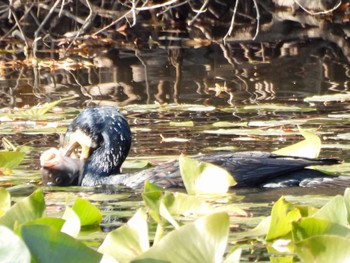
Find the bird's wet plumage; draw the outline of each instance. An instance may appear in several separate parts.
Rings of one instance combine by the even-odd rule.
[[[120,168],[128,154],[131,144],[131,131],[125,118],[115,107],[98,107],[84,110],[74,119],[68,128],[66,135],[67,139],[74,137],[74,142],[70,142],[69,149],[77,140],[80,145],[85,145],[89,149],[82,161],[72,161],[70,156],[64,156],[65,161],[58,167],[42,165],[45,171],[44,179],[48,184],[57,185],[67,185],[71,184],[91,186],[103,184],[119,184],[134,188],[141,188],[146,180],[166,188],[173,187],[183,187],[179,169],[179,165],[177,161],[165,163],[137,173],[127,174],[120,174]],[[316,178],[332,178],[320,172],[303,168],[314,165],[329,165],[339,163],[338,159],[323,159],[282,156],[264,152],[238,152],[236,153],[220,153],[197,156],[196,159],[218,165],[229,171],[235,179],[238,187],[256,187],[270,183],[279,185],[284,180],[292,183],[290,185],[301,185],[308,180]],[[76,172],[77,180],[72,180],[72,171]],[[68,179],[56,179],[60,176],[66,178],[69,173]],[[63,165],[69,164],[70,168]],[[83,161],[84,165],[80,166]]]

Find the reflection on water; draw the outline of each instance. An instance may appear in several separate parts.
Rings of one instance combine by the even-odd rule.
[[[24,67],[19,70],[5,69],[0,81],[1,107],[11,107],[36,104],[36,103],[74,95],[78,96],[75,105],[112,104],[120,107],[134,103],[143,104],[156,103],[200,103],[218,105],[254,104],[264,101],[299,101],[309,95],[339,92],[344,92],[348,89],[349,64],[346,58],[341,55],[340,50],[331,43],[319,40],[297,42],[293,41],[276,44],[250,44],[212,45],[195,49],[177,47],[167,50],[161,49],[134,51],[129,50],[113,49],[106,52],[97,50],[95,54],[88,58],[78,57],[72,57],[78,64],[80,59],[82,68],[72,69],[65,69],[64,63],[55,69],[41,68],[37,69]]]

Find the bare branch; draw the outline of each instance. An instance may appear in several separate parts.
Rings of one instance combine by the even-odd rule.
[[[327,10],[323,11],[316,12],[310,11],[301,4],[298,0],[294,0],[294,1],[300,8],[306,12],[311,15],[315,15],[326,14],[332,12],[338,8],[340,6],[342,2],[341,0],[338,0],[337,4],[332,8]]]
[[[256,10],[256,20],[257,22],[255,36],[254,34],[253,40],[255,40],[259,32],[260,24],[260,14],[257,2],[255,1],[257,0],[253,0],[254,5]]]
[[[226,41],[226,39],[229,35],[230,36],[233,30],[235,18],[236,16],[238,5],[239,0],[236,0],[236,2],[234,8],[232,17],[229,29],[225,36],[224,35],[223,39],[224,45]]]

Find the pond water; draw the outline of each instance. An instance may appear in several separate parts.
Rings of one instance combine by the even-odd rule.
[[[223,151],[273,151],[302,139],[296,125],[317,130],[323,141],[321,157],[335,157],[344,160],[345,164],[328,168],[333,172],[348,176],[350,167],[346,164],[350,158],[349,147],[350,134],[349,91],[349,57],[343,56],[341,50],[330,42],[315,39],[302,41],[286,41],[274,44],[236,43],[226,45],[214,44],[193,48],[178,45],[136,51],[125,47],[106,50],[95,48],[93,54],[87,54],[82,51],[68,54],[69,59],[60,59],[60,53],[44,54],[36,61],[38,67],[24,66],[14,63],[10,67],[8,58],[3,60],[0,76],[0,104],[1,114],[0,133],[14,144],[29,147],[25,161],[10,175],[0,177],[0,185],[10,188],[15,197],[27,196],[35,187],[40,187],[39,155],[42,151],[59,145],[60,137],[71,120],[81,109],[95,105],[114,105],[120,108],[128,118],[133,134],[132,147],[125,170],[130,170],[133,164],[139,164],[143,160],[155,163],[177,157],[181,152],[190,155]],[[141,197],[137,191],[112,187],[86,188],[82,187],[56,188],[44,187],[49,215],[62,215],[65,204],[78,195],[90,200],[99,206],[104,215],[102,230],[80,237],[88,240],[92,246],[97,246],[107,231],[113,229],[126,221],[141,204]],[[243,189],[230,193],[227,202],[236,202],[238,206],[250,212],[254,216],[244,220],[247,227],[255,226],[261,216],[269,215],[272,202],[285,195],[294,200],[318,206],[324,203],[330,196],[343,193],[344,188],[326,187],[319,188]],[[35,120],[24,117],[8,120],[4,117],[9,111],[53,101],[62,98],[71,98],[56,106],[55,111]]]

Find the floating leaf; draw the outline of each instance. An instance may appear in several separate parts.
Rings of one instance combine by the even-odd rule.
[[[248,122],[237,122],[221,121],[217,121],[219,122],[214,122],[212,125],[215,127],[223,127],[221,128],[230,127],[246,127],[248,126]]]
[[[100,262],[102,255],[68,235],[59,231],[51,226],[45,225],[25,225],[21,227],[21,233],[22,237],[30,251],[35,262],[47,263],[56,262],[63,262],[67,263],[72,262],[96,263]]]
[[[222,168],[213,164],[204,162],[200,162],[196,160],[181,155],[179,158],[180,172],[186,189],[189,194],[206,193],[204,194],[217,193],[223,193],[227,192],[230,187],[235,185],[236,183],[233,178],[233,177],[229,172]]]
[[[241,258],[242,248],[235,248],[225,259],[223,262],[224,263],[238,263],[242,262],[240,260]]]
[[[170,137],[166,138],[161,134],[160,133],[161,140],[162,138],[161,142],[187,142],[191,140],[189,139],[182,138],[176,137]]]
[[[292,228],[292,222],[297,220],[301,218],[301,214],[299,210],[292,204],[286,201],[284,197],[281,197],[274,205],[271,212],[271,221],[269,229],[266,238],[267,241],[273,240],[279,238],[284,238],[289,236],[291,232]]]
[[[152,167],[152,165],[149,161],[143,160],[134,160],[132,161],[128,160],[124,162],[122,168],[125,169],[142,169]]]
[[[47,225],[54,228],[55,229],[59,231],[60,231],[65,223],[65,220],[64,220],[60,218],[48,217],[42,217],[28,222],[24,224],[27,225]]]
[[[345,192],[344,193],[344,200],[347,212],[348,223],[350,223],[350,188],[346,188]]]
[[[162,194],[162,189],[159,187],[146,181],[145,184],[144,192],[142,193],[142,197],[145,203],[145,205],[149,207],[150,209],[149,213],[155,221],[159,224],[161,224],[161,219],[159,209],[161,199],[163,195]]]
[[[275,154],[276,154],[301,157],[312,158],[317,158],[320,152],[321,148],[321,139],[315,134],[309,131],[304,130],[299,127],[298,127],[300,132],[303,136],[305,138],[304,140],[289,146],[283,148],[273,152]]]
[[[172,122],[169,122],[170,127],[171,126],[178,127],[192,127],[194,126],[194,122],[192,121],[175,122],[170,121]]]
[[[0,217],[0,225],[4,225],[11,229],[13,229],[16,224],[22,224],[36,219],[42,217],[45,213],[45,202],[43,193],[41,189],[38,189],[32,194],[28,197],[24,198],[19,201],[8,210],[4,215]]]
[[[259,224],[253,229],[243,232],[236,232],[232,233],[233,237],[236,239],[256,238],[258,238],[259,236],[263,236],[267,234],[270,227],[271,221],[271,216],[269,216],[264,218],[263,218]]]
[[[328,234],[341,236],[345,237],[350,233],[350,229],[347,227],[330,221],[325,219],[317,218],[303,218],[298,222],[293,222],[293,228],[292,232],[293,236],[293,241],[298,242],[313,236],[324,235]]]
[[[338,195],[334,197],[327,203],[315,213],[311,216],[317,218],[321,218],[329,220],[331,222],[337,223],[343,225],[347,225],[348,221],[347,219],[348,217],[347,211],[344,199],[343,197]]]
[[[0,262],[9,263],[30,263],[31,261],[31,256],[29,251],[25,244],[16,234],[6,227],[2,226],[0,226]]]
[[[332,235],[322,235],[320,236],[313,236],[295,244],[295,251],[298,256],[302,262],[307,262],[330,263],[328,262],[337,263],[342,263],[350,261],[350,249],[349,251],[350,244],[350,240],[346,238],[338,236]]]
[[[287,112],[294,111],[292,112],[299,111],[303,111],[303,108],[297,106],[289,105],[270,104],[259,104],[257,105],[247,105],[242,108],[245,110],[263,110],[272,111]]]
[[[67,205],[64,213],[62,217],[65,221],[64,225],[62,227],[61,232],[65,233],[71,236],[76,238],[79,234],[81,229],[81,224],[79,216],[76,213],[73,209],[68,206]]]
[[[317,95],[309,97],[304,98],[304,101],[307,102],[322,102],[339,101],[345,101],[350,100],[350,93],[337,93],[339,94],[321,95]]]
[[[4,188],[0,188],[0,216],[2,216],[6,211],[10,209],[11,205],[11,197],[8,191]]]
[[[169,208],[168,208],[172,215],[190,215],[194,214],[196,215],[205,214],[213,210],[213,207],[206,202],[203,198],[196,196],[188,195],[184,193],[176,192],[174,194],[173,192],[174,198],[174,199]]]
[[[102,220],[102,215],[98,208],[92,204],[88,201],[78,197],[75,201],[74,206],[73,204],[73,209],[79,217],[80,221],[82,227],[86,226],[90,226],[99,225]]]
[[[18,166],[24,159],[25,155],[23,152],[11,151],[3,151],[5,152],[0,152],[0,167],[3,168],[8,169],[12,169]]]
[[[113,257],[119,262],[129,262],[136,257],[140,255],[149,248],[147,217],[144,211],[140,208],[135,214],[128,222],[127,224],[109,233],[106,237],[104,241],[99,248],[98,251],[102,253]]]
[[[165,236],[155,245],[139,257],[134,262],[161,262],[189,262],[193,263],[218,262],[222,262],[228,239],[229,227],[229,218],[227,214],[222,212],[220,213],[216,213],[197,219],[195,222],[187,224],[169,233]]]

